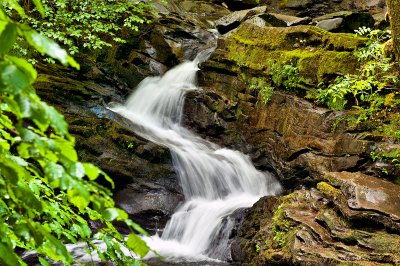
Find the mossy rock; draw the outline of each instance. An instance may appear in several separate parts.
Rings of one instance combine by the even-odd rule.
[[[294,49],[299,45],[304,47],[309,46],[341,50],[353,50],[364,45],[366,41],[365,38],[350,34],[340,33],[331,33],[322,29],[313,26],[303,25],[288,27],[264,27],[262,28],[250,23],[244,23],[227,38],[229,39],[233,39],[242,44],[251,45],[261,47],[265,50],[289,50]]]
[[[240,264],[249,265],[398,265],[400,261],[400,235],[385,231],[375,224],[373,218],[369,220],[349,220],[344,214],[345,210],[334,204],[337,197],[347,197],[329,181],[318,183],[317,189],[304,189],[296,191],[286,196],[272,198],[267,196],[253,206],[248,215],[239,233],[243,240],[242,245],[249,251],[247,259],[243,260]],[[356,212],[368,212],[360,209]],[[351,201],[351,196],[344,201]],[[381,215],[378,210],[376,215]],[[250,236],[247,232],[253,232]]]
[[[261,28],[252,24],[244,23],[224,40],[220,42],[220,48],[226,52],[217,52],[216,61],[224,62],[221,57],[225,57],[229,61],[233,61],[240,67],[258,72],[258,75],[266,76],[270,75],[269,66],[271,62],[278,62],[284,64],[294,64],[299,70],[301,75],[312,80],[315,85],[319,83],[331,80],[339,75],[343,75],[355,72],[358,67],[359,63],[352,52],[358,48],[364,46],[367,39],[350,34],[336,33],[331,33],[313,26],[307,26],[303,25],[292,27],[267,27]]]

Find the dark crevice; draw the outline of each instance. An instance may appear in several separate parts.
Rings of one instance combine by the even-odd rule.
[[[302,155],[308,153],[312,151],[312,150],[308,148],[303,148],[305,149],[302,149],[298,151],[297,151],[291,155],[289,157],[286,161],[288,162],[292,162],[293,161]]]

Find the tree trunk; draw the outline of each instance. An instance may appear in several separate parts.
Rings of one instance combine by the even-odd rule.
[[[393,44],[393,50],[396,60],[400,61],[400,0],[387,0],[388,12],[390,20],[392,34]]]

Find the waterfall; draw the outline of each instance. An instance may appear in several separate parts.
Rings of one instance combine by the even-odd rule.
[[[281,186],[270,173],[258,171],[252,164],[249,157],[239,152],[220,147],[200,137],[181,126],[181,122],[185,96],[186,92],[199,89],[195,86],[196,73],[199,69],[198,64],[201,58],[197,58],[193,61],[185,62],[175,67],[160,77],[149,77],[142,81],[124,105],[113,106],[112,110],[130,120],[137,128],[137,134],[151,141],[167,147],[171,150],[174,166],[184,193],[185,201],[172,216],[161,236],[156,235],[145,240],[149,245],[168,261],[201,261],[213,259],[222,259],[228,242],[229,231],[233,223],[225,220],[237,209],[250,207],[261,197],[267,195],[274,195],[280,192]],[[220,239],[217,248],[215,239],[218,235]]]

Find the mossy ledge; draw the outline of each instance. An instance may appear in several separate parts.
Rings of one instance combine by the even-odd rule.
[[[271,61],[290,64],[293,64],[298,67],[301,75],[312,80],[315,85],[322,82],[331,80],[337,76],[355,72],[359,65],[357,60],[352,53],[356,49],[365,45],[366,39],[352,34],[336,33],[331,33],[316,27],[303,25],[291,27],[262,27],[249,23],[244,23],[219,42],[219,48],[220,52],[216,53],[206,65],[218,68],[219,62],[234,62],[237,67],[233,66],[232,71],[239,70],[254,76],[268,76],[270,72],[269,66]]]

